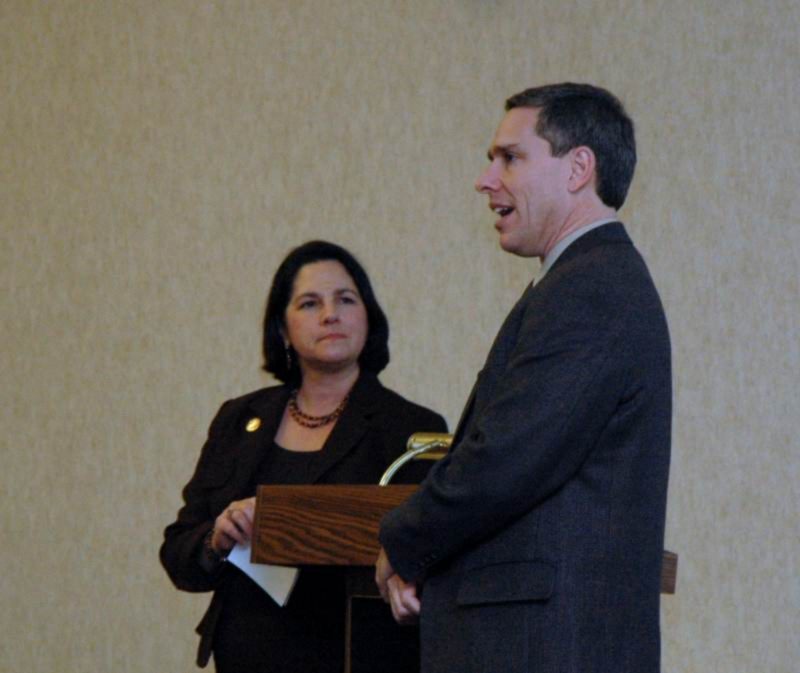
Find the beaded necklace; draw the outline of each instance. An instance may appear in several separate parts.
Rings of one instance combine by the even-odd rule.
[[[291,392],[288,404],[288,409],[291,416],[298,424],[304,427],[313,429],[324,426],[337,420],[342,413],[349,399],[349,392],[342,400],[336,408],[331,413],[320,416],[313,416],[300,411],[297,401],[298,390],[296,389]]]

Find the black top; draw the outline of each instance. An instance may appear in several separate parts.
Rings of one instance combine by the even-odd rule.
[[[286,449],[273,441],[271,450],[261,460],[254,476],[253,489],[253,497],[255,494],[257,485],[301,485],[310,483],[310,474],[323,451],[298,451]]]
[[[295,673],[299,671],[318,671],[322,673],[338,673],[342,670],[345,611],[344,579],[341,569],[302,568],[286,606],[281,607],[253,581],[237,568],[232,568],[219,622],[214,638],[215,663],[219,673],[242,671],[257,673]],[[309,474],[322,451],[304,452],[287,450],[273,442],[271,448],[261,460],[253,481],[251,495],[255,495],[257,484],[307,484]]]

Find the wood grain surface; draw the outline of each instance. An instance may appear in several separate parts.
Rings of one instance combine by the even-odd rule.
[[[371,485],[315,485],[311,486],[262,486],[258,488],[252,562],[282,565],[319,565],[368,566],[374,564],[379,548],[377,535],[380,521],[384,514],[404,501],[417,487],[413,485],[393,485],[382,487]]]

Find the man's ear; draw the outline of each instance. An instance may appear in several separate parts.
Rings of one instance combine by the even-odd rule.
[[[593,184],[596,176],[596,158],[594,152],[588,146],[579,146],[571,150],[571,171],[568,183],[568,190],[574,193],[579,191],[584,188],[587,184]]]

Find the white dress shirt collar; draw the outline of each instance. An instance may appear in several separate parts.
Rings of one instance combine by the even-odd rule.
[[[573,232],[564,238],[560,240],[546,256],[542,264],[537,278],[534,282],[539,282],[546,274],[563,252],[576,240],[590,231],[606,224],[618,221],[617,218],[606,218],[591,223]]]

